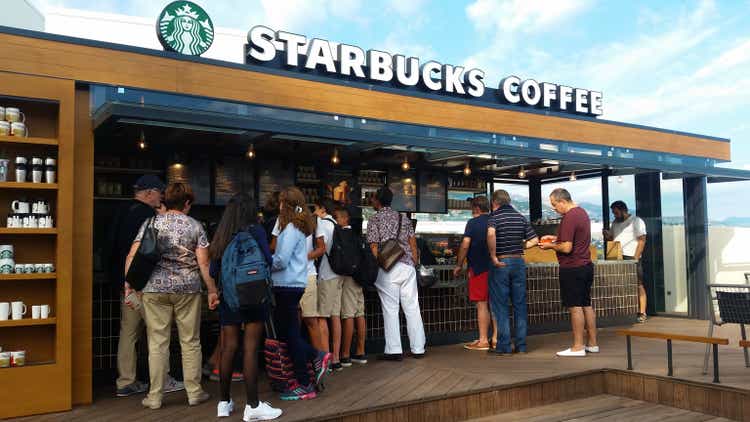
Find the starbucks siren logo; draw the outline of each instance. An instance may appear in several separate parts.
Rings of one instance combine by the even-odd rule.
[[[160,15],[157,24],[158,38],[165,50],[177,52],[182,54],[198,56],[207,51],[213,42],[214,34],[213,24],[207,13],[198,5],[189,1],[176,1],[167,5]]]

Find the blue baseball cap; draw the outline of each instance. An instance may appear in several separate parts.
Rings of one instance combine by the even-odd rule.
[[[134,186],[135,191],[139,191],[143,190],[154,189],[164,192],[166,186],[164,182],[158,177],[154,175],[144,175],[139,177]]]

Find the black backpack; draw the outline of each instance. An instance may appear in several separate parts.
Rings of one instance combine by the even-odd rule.
[[[357,248],[360,252],[361,259],[359,269],[353,276],[354,280],[361,286],[369,290],[373,290],[378,274],[380,268],[377,259],[372,253],[369,243],[360,237]]]
[[[338,275],[347,276],[354,276],[359,270],[362,257],[360,249],[359,240],[353,230],[343,228],[330,219],[325,219],[334,223],[334,230],[332,238],[332,245],[329,253],[325,253],[332,271]]]

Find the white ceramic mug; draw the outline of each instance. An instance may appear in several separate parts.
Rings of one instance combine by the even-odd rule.
[[[11,123],[3,120],[0,120],[0,135],[3,136],[9,136],[11,133]]]
[[[0,274],[12,274],[15,268],[15,263],[13,259],[11,258],[2,258],[4,259],[0,259]]]
[[[24,303],[20,301],[11,302],[11,316],[13,320],[19,320],[23,318],[27,311],[27,307]]]
[[[5,108],[4,106],[0,106],[0,121],[5,121]]]
[[[54,265],[51,263],[45,263],[44,266],[44,273],[53,273],[54,271]]]
[[[25,366],[25,351],[21,350],[17,351],[12,351],[10,352],[11,356],[11,366],[19,367],[21,366]]]
[[[8,180],[9,168],[9,160],[5,159],[0,159],[0,182],[7,182]],[[1,133],[0,133],[1,136],[3,134]]]
[[[25,200],[15,200],[11,202],[11,208],[14,213],[19,214],[29,214],[30,212],[30,203]]]
[[[34,273],[35,268],[34,264],[25,264],[24,267],[24,271],[26,274],[30,274]]]
[[[0,368],[6,368],[10,367],[11,357],[11,352],[0,352]]]
[[[10,303],[8,302],[0,302],[0,321],[5,321],[9,319],[10,315]]]
[[[44,271],[44,264],[38,263],[36,264],[34,264],[34,272],[37,273],[43,273]]]
[[[24,264],[16,263],[15,266],[15,273],[18,274],[23,274],[24,272],[24,268],[25,268]]]
[[[39,305],[33,305],[32,308],[32,319],[40,319],[41,310],[41,306]]]
[[[21,122],[14,122],[10,123],[10,136],[24,137],[28,137],[28,129],[25,123]]]
[[[0,245],[0,259],[7,258],[5,259],[10,258],[10,259],[14,258],[14,249],[13,245]]]
[[[25,122],[25,114],[17,108],[7,107],[5,110],[5,120],[12,122]]]
[[[40,315],[42,319],[45,319],[49,318],[52,308],[48,305],[45,304],[40,306]]]

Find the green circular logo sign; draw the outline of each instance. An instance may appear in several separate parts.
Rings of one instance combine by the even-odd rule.
[[[199,56],[208,50],[214,40],[214,29],[212,21],[203,8],[190,1],[174,1],[166,6],[161,13],[157,21],[157,32],[159,40],[165,50],[172,51],[188,55]]]

